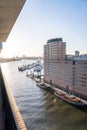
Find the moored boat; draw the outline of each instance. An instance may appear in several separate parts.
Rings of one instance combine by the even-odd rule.
[[[38,82],[40,83],[36,83],[36,85],[43,89],[50,91],[51,91],[51,90],[50,86],[47,85],[43,82]]]
[[[58,92],[59,91],[55,92],[54,91],[54,95],[56,95],[56,96],[64,101],[69,103],[75,106],[80,107],[84,107],[85,105],[85,103],[79,98],[74,95],[70,95],[64,92],[64,93],[60,91]]]

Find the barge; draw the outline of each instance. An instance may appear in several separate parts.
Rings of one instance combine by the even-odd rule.
[[[58,92],[54,92],[54,95],[66,102],[77,107],[84,107],[85,105],[85,104],[80,98],[75,96],[75,95],[64,93],[66,92],[56,91]]]

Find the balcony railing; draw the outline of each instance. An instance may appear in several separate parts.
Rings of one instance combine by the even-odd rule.
[[[5,120],[6,130],[27,130],[27,129],[24,122],[22,117],[19,111],[18,107],[16,103],[13,95],[11,91],[10,86],[9,86],[5,76],[2,69],[0,67],[0,77],[1,87],[2,93],[3,107],[3,111],[4,115],[3,113]]]

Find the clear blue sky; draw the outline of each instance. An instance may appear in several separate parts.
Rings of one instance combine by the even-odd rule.
[[[43,46],[46,42],[48,39],[53,38],[62,37],[64,42],[68,43],[66,45],[67,53],[70,54],[74,54],[75,49],[76,50],[79,50],[81,54],[87,53],[87,0],[26,0],[26,2],[14,26],[6,42],[7,43],[3,43],[3,49],[1,55],[6,56],[18,56],[22,55],[35,56],[42,56],[43,54]]]

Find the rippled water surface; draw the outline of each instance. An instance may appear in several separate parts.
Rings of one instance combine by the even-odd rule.
[[[18,106],[23,118],[28,130],[87,130],[87,113],[68,104],[60,100],[51,93],[39,88],[33,80],[27,77],[26,76],[26,71],[22,72],[19,72],[18,69],[18,65],[22,65],[23,63],[25,64],[33,62],[34,61],[17,61],[15,62],[11,62],[2,64],[3,68],[4,71],[7,79],[12,91]]]

